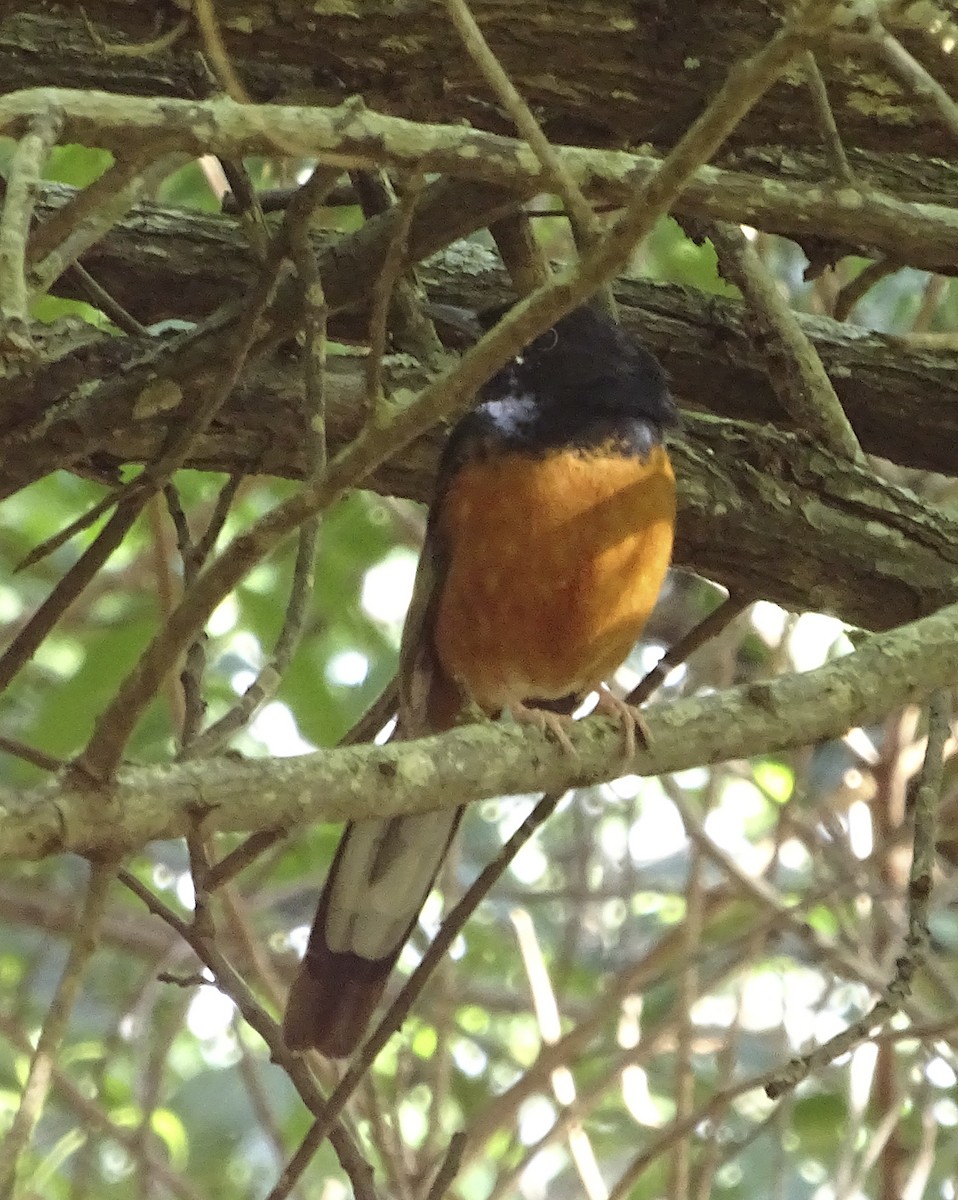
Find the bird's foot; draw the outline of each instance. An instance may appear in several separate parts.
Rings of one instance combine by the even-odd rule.
[[[572,717],[516,702],[509,706],[508,711],[517,723],[532,725],[542,733],[551,735],[567,755],[578,759],[578,754],[566,730],[572,725]]]
[[[640,741],[645,748],[651,747],[651,735],[640,708],[628,704],[625,700],[615,696],[604,684],[598,687],[598,701],[592,713],[608,716],[619,723],[622,731],[624,744],[624,757],[631,759],[634,755]]]

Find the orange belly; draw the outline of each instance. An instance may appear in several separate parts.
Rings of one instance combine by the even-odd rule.
[[[670,560],[675,514],[674,477],[667,454],[660,445],[644,460],[631,456],[562,451],[535,458],[515,453],[467,465],[458,472],[443,502],[439,538],[452,551],[438,606],[435,630],[436,653],[445,672],[479,705],[491,712],[522,701],[556,699],[593,688],[611,675],[632,649],[656,601]]]

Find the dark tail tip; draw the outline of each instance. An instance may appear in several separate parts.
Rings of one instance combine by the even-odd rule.
[[[283,1022],[283,1033],[287,1046],[293,1050],[316,1049],[326,1057],[341,1058],[349,1056],[360,1042],[385,988],[393,963],[392,959],[369,961],[352,954],[336,954],[323,947],[322,963],[311,957],[304,962],[290,990]]]

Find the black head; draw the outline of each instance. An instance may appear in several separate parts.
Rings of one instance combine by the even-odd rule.
[[[485,400],[524,395],[535,397],[542,404],[564,408],[586,407],[596,415],[641,417],[663,428],[677,423],[677,412],[662,369],[655,357],[638,341],[597,308],[584,305],[561,318],[490,379],[481,392]],[[508,309],[499,308],[478,316],[485,329],[491,328]]]

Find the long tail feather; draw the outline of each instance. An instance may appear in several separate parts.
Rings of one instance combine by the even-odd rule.
[[[343,1057],[351,1053],[361,1039],[384,990],[393,967],[411,931],[460,820],[461,809],[382,821],[363,821],[347,825],[321,896],[303,962],[289,994],[283,1026],[285,1040],[291,1049],[315,1048],[328,1057]]]

